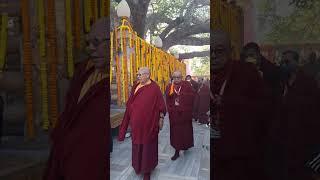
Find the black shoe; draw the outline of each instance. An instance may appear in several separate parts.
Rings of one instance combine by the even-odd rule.
[[[176,151],[174,155],[174,156],[171,157],[171,160],[174,161],[179,157],[179,151]]]

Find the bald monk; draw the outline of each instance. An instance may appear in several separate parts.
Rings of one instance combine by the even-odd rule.
[[[138,76],[138,83],[132,87],[131,93],[126,105],[126,109],[124,117],[120,126],[118,140],[123,142],[129,123],[132,130],[132,165],[137,175],[138,174],[143,173],[144,175],[144,180],[149,180],[151,173],[158,164],[158,136],[159,130],[161,130],[163,126],[163,120],[166,113],[166,109],[164,99],[160,88],[154,81],[150,79],[150,69],[146,67],[143,67],[139,69],[137,76]]]
[[[194,146],[193,134],[192,119],[192,114],[194,94],[193,90],[189,82],[185,81],[182,81],[182,75],[180,71],[175,71],[172,76],[173,78],[173,83],[169,84],[166,89],[166,102],[169,114],[170,126],[170,140],[171,146],[175,147],[175,154],[171,158],[172,161],[176,160],[179,156],[179,152],[182,150],[187,150]]]
[[[211,31],[211,45],[212,49],[211,54],[211,77],[212,105],[211,110],[213,114],[213,121],[220,131],[220,138],[216,139],[212,139],[213,146],[212,151],[213,157],[213,178],[216,180],[258,180],[265,179],[263,164],[263,140],[266,132],[263,128],[264,123],[260,117],[265,102],[263,80],[255,67],[247,63],[231,60],[231,43],[227,34],[221,30]]]
[[[109,18],[104,18],[99,20],[93,25],[88,37],[88,41],[90,52],[90,58],[79,65],[75,72],[66,97],[66,104],[57,124],[51,135],[52,139],[52,143],[50,155],[44,175],[44,180],[100,180],[109,178],[109,150],[110,122],[108,121],[109,113],[109,81],[107,74],[109,54],[105,54],[109,49]]]

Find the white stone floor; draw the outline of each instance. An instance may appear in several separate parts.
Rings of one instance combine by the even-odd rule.
[[[170,157],[174,154],[174,149],[171,147],[170,142],[169,126],[168,117],[165,117],[165,121],[164,126],[162,130],[159,135],[159,162],[157,167],[152,173],[151,179],[154,180],[210,180],[210,133],[209,129],[204,125],[200,125],[194,122],[193,124],[194,134],[194,147],[190,149],[186,152],[181,152],[179,158],[175,161],[171,161]],[[111,162],[110,171],[110,180],[142,180],[144,175],[136,175],[131,165],[131,138],[126,138],[124,142],[120,143],[115,139],[113,140],[114,144],[113,152],[111,155],[110,164]]]

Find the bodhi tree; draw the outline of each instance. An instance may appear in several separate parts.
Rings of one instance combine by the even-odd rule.
[[[210,29],[210,0],[127,0],[131,13],[130,22],[132,23],[133,29],[137,32],[140,37],[155,39],[156,36],[160,36],[163,42],[163,46],[162,49],[166,51],[171,50],[173,46],[179,45],[188,46],[200,46],[209,45],[210,41],[209,35]],[[196,57],[204,57],[209,56],[209,50],[206,50],[191,52],[180,54],[180,59],[190,59]],[[112,0],[111,16],[113,26],[116,25],[117,17],[115,8],[121,0]]]

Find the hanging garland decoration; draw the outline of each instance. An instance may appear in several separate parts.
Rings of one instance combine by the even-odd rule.
[[[122,78],[123,82],[123,104],[125,104],[127,100],[128,82],[128,70],[127,63],[128,65],[127,52],[126,31],[122,31],[122,47],[123,51],[122,58],[123,72],[122,70],[123,76],[123,80]]]
[[[74,0],[73,3],[74,7],[73,12],[73,17],[74,27],[73,25],[74,31],[74,45],[76,49],[80,50],[81,48],[81,18],[80,20],[81,14],[80,1],[78,0]]]
[[[132,87],[135,75],[140,67],[149,67],[150,69],[152,79],[157,82],[160,87],[163,93],[167,84],[170,78],[171,74],[174,70],[180,70],[184,75],[185,73],[184,63],[180,62],[173,56],[151,45],[144,40],[137,36],[137,33],[133,31],[127,19],[123,18],[121,21],[121,25],[111,34],[111,41],[116,43],[115,44],[111,43],[112,54],[115,48],[116,73],[117,91],[118,100],[117,102],[119,106],[124,105],[128,98],[129,83]],[[114,55],[111,55],[111,61],[113,61]],[[112,77],[109,82],[112,83]],[[134,49],[132,54],[131,49]],[[109,74],[112,74],[112,69]],[[130,53],[129,51],[128,47],[130,48]],[[112,62],[109,63],[113,64]]]
[[[100,0],[100,17],[104,17],[105,15],[105,1],[104,0]]]
[[[73,49],[73,41],[72,26],[71,9],[71,0],[65,0],[65,17],[66,27],[65,25],[66,37],[67,61],[67,67],[68,77],[71,79],[73,75],[74,69]]]
[[[114,38],[114,32],[111,32],[110,35],[110,66],[109,64],[110,72],[110,88],[112,83],[113,77],[113,68],[114,56],[113,51],[114,53],[114,41],[113,36]]]
[[[22,0],[21,5],[22,24],[23,28],[23,66],[25,82],[25,95],[26,109],[27,133],[27,137],[32,140],[35,136],[33,120],[33,103],[32,82],[32,54],[31,43],[30,30],[30,26],[29,5],[29,1],[27,0]]]
[[[48,42],[47,46],[49,67],[50,68],[49,75],[49,80],[48,84],[49,92],[50,111],[50,121],[52,125],[53,129],[55,127],[58,119],[57,96],[57,45],[56,38],[57,40],[56,34],[57,34],[56,29],[56,25],[55,4],[55,0],[47,0],[47,26]]]
[[[92,23],[95,23],[97,21],[98,17],[98,5],[97,0],[91,0],[90,4],[91,3],[92,20]]]
[[[84,2],[84,14],[85,32],[88,33],[89,33],[91,24],[90,25],[92,15],[91,10],[91,5],[90,0],[86,0],[82,1]]]
[[[8,19],[8,15],[6,14],[2,14],[1,17],[1,24],[0,31],[1,29],[0,38],[0,72],[1,74],[4,70],[6,56],[7,46],[7,39]]]
[[[44,20],[45,14],[43,0],[37,0],[38,21],[39,31],[39,45],[40,65],[40,71],[41,89],[40,94],[41,92],[41,107],[42,123],[42,127],[44,130],[48,130],[50,125],[49,121],[48,110],[48,103],[47,74],[46,51],[45,36],[45,18]]]
[[[118,36],[119,36],[117,31],[118,30],[114,31],[115,35],[115,48],[117,48],[116,53],[116,75],[117,91],[117,104],[120,105],[121,103],[121,76],[120,67],[119,52],[119,48],[118,50],[120,42],[118,42]]]

